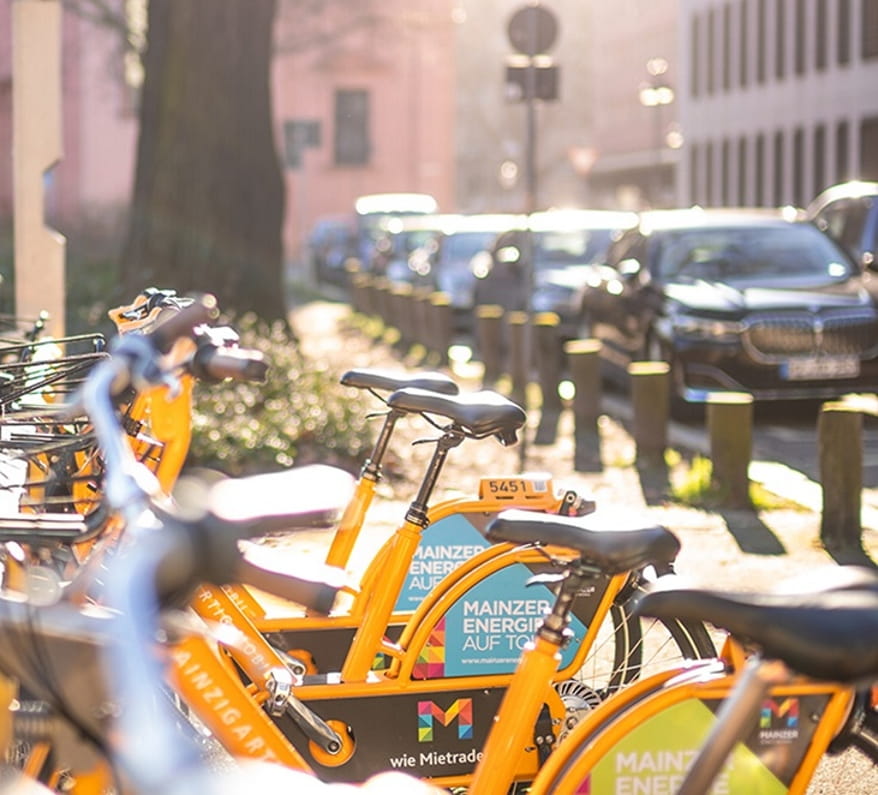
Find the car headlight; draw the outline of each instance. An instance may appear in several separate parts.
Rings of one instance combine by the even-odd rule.
[[[720,342],[730,342],[739,339],[744,329],[744,325],[740,322],[711,318],[707,318],[681,314],[670,317],[671,327],[675,336],[696,340],[700,340]]]

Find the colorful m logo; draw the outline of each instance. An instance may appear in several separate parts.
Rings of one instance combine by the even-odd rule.
[[[434,720],[438,720],[443,726],[448,726],[456,717],[458,728],[458,739],[472,739],[472,698],[464,698],[455,700],[450,707],[444,711],[432,701],[418,701],[418,742],[432,742],[434,738]]]
[[[769,699],[763,702],[760,719],[760,729],[771,729],[781,726],[787,728],[794,728],[798,725],[799,709],[799,703],[797,698],[789,698],[782,700]]]

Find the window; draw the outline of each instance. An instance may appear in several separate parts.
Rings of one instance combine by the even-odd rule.
[[[731,194],[731,180],[730,176],[731,168],[730,160],[731,154],[731,147],[728,139],[723,139],[720,152],[721,158],[721,162],[720,166],[721,170],[721,184],[720,188],[721,192],[721,205],[728,206],[732,203]]]
[[[836,181],[840,182],[848,180],[849,166],[849,144],[848,140],[849,132],[849,125],[845,120],[838,123],[836,130],[835,155]]]
[[[862,36],[861,40],[862,48],[862,57],[864,60],[878,57],[878,2],[875,0],[863,0],[862,5],[862,21],[861,26]]]
[[[747,139],[742,136],[738,142],[738,183],[737,190],[738,204],[743,205],[747,204],[747,143]]]
[[[748,0],[741,0],[739,8],[739,81],[741,88],[746,88],[748,81],[748,58],[749,54],[748,49],[749,38],[748,21]]]
[[[778,80],[782,80],[785,76],[786,56],[786,17],[785,0],[775,0],[775,43],[776,47],[775,52],[775,75]]]
[[[699,79],[701,72],[701,64],[699,56],[700,52],[700,19],[697,15],[693,15],[691,22],[690,82],[690,91],[692,97],[698,97],[700,90]]]
[[[773,190],[772,203],[775,205],[780,205],[784,203],[784,135],[782,131],[777,131],[774,136],[773,147],[773,156],[774,160],[773,169]]]
[[[819,71],[825,70],[828,64],[827,43],[828,15],[827,4],[828,0],[816,0],[816,22],[814,34],[815,54],[815,68]]]
[[[838,0],[838,29],[837,58],[839,65],[846,65],[850,63],[850,27],[851,15],[850,0]]]
[[[796,0],[794,8],[795,19],[794,20],[794,43],[795,47],[794,52],[794,67],[796,75],[803,75],[806,70],[806,55],[807,43],[806,0]]]
[[[715,47],[714,49],[715,27],[715,16],[714,9],[711,8],[708,12],[706,38],[706,91],[708,95],[713,94],[715,84],[714,79]]]
[[[359,166],[368,164],[371,151],[369,132],[369,93],[364,90],[337,90],[335,96],[335,113],[334,160],[336,165],[345,166]]]
[[[695,204],[699,202],[698,188],[700,148],[698,144],[693,144],[690,148],[689,177],[689,187],[690,203]]]
[[[711,205],[715,203],[714,194],[714,147],[712,142],[708,142],[705,147],[705,203]]]
[[[859,173],[862,179],[878,181],[878,116],[863,118],[860,127],[860,164]]]
[[[757,206],[762,206],[765,200],[764,187],[765,146],[765,139],[763,134],[758,134],[755,144],[754,163],[755,182],[754,189],[754,204]]]
[[[765,82],[766,78],[766,46],[767,24],[767,0],[757,0],[757,45],[756,76],[757,82],[761,84]]]
[[[723,6],[722,15],[722,78],[723,90],[727,92],[731,89],[732,72],[731,65],[731,4],[727,3]]]
[[[816,127],[814,131],[813,150],[813,191],[815,195],[827,187],[825,150],[826,146],[826,131],[825,126],[821,124]]]
[[[804,132],[802,128],[798,128],[794,131],[793,138],[793,168],[792,172],[793,188],[793,201],[797,206],[801,206],[805,203],[804,190]]]

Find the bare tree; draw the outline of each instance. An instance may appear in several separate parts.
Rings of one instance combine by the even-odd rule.
[[[129,295],[148,285],[176,288],[179,292],[210,291],[217,295],[223,307],[240,311],[253,310],[266,319],[284,318],[282,223],[284,208],[283,182],[273,135],[269,76],[276,0],[149,0],[135,183],[130,224],[122,258],[123,286]]]

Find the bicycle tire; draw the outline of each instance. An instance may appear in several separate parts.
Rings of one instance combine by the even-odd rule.
[[[556,687],[575,722],[582,717],[582,710],[590,710],[622,688],[641,678],[679,664],[684,660],[707,659],[716,657],[716,649],[707,626],[702,623],[679,619],[661,620],[636,616],[634,609],[639,591],[649,579],[641,573],[633,574],[631,583],[604,618],[589,652],[573,679],[560,682]]]

